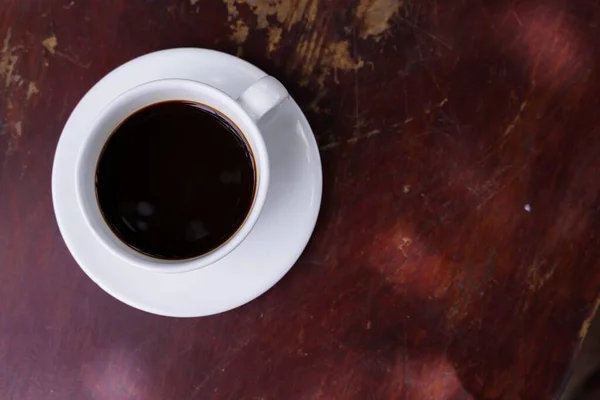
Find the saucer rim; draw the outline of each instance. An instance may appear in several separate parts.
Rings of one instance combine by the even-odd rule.
[[[116,68],[99,81],[88,91],[77,105],[66,123],[57,146],[52,173],[52,198],[56,217],[60,232],[70,252],[81,269],[103,290],[118,300],[132,307],[157,315],[175,317],[197,317],[222,313],[241,306],[255,299],[273,287],[294,265],[306,247],[315,228],[320,209],[322,196],[322,165],[316,141],[308,120],[291,95],[288,100],[294,108],[294,123],[302,126],[303,139],[307,140],[307,145],[302,151],[316,157],[318,169],[313,171],[316,175],[307,183],[313,186],[315,202],[309,207],[310,217],[300,230],[306,232],[289,251],[287,256],[278,263],[285,263],[285,268],[274,268],[267,274],[270,279],[263,281],[261,285],[255,285],[254,290],[248,290],[246,296],[237,298],[233,303],[215,305],[212,312],[177,312],[175,307],[166,307],[162,309],[155,305],[149,305],[122,290],[113,290],[107,282],[111,278],[99,278],[96,271],[98,267],[90,265],[89,258],[85,263],[78,249],[73,251],[70,236],[74,235],[72,225],[77,223],[61,221],[61,206],[60,195],[56,191],[58,155],[64,138],[70,128],[69,122],[76,113],[82,113],[84,106],[89,107],[97,96],[96,103],[110,101],[110,99],[102,99],[101,86],[111,84],[111,77],[117,74],[135,73],[135,69],[144,66],[144,61],[151,61],[153,57],[168,57],[172,60],[180,53],[196,53],[196,56],[207,58],[215,56],[227,59],[250,70],[249,74],[256,76],[268,76],[265,72],[253,65],[239,58],[213,50],[197,48],[177,48],[150,53],[132,60]],[[198,270],[173,274],[183,279],[192,274],[198,274],[217,265],[231,255],[227,255],[222,259],[209,266]],[[140,269],[128,263],[122,263],[128,268],[134,268],[143,275],[158,273]],[[162,79],[173,78],[190,79],[187,77],[175,76],[162,71]],[[204,84],[210,84],[203,80],[192,79]],[[90,121],[92,116],[85,117]],[[236,248],[232,253],[240,249]]]

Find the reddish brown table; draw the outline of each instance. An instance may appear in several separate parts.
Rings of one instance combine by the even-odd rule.
[[[548,399],[560,393],[572,358],[598,304],[600,238],[600,6],[589,0],[492,1],[302,0],[251,1],[217,0],[168,1],[2,0],[0,12],[0,399],[31,399]],[[147,314],[121,304],[99,289],[77,266],[64,245],[54,220],[50,191],[51,165],[60,130],[80,97],[104,74],[129,59],[156,50],[180,46],[207,47],[237,54],[284,81],[308,115],[320,145],[324,171],[324,197],[318,227],[304,255],[288,275],[269,292],[248,305],[221,315],[198,319],[171,319]]]

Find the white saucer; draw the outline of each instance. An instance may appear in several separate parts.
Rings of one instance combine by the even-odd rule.
[[[226,311],[242,305],[263,294],[284,276],[296,261],[305,247],[314,228],[320,206],[322,190],[322,176],[319,152],[311,129],[304,115],[293,99],[287,100],[275,115],[261,127],[268,150],[271,166],[271,178],[266,202],[256,225],[241,245],[223,259],[207,267],[187,273],[173,274],[154,273],[131,265],[107,251],[88,228],[81,210],[76,202],[75,181],[75,152],[83,143],[88,128],[98,112],[121,92],[149,81],[168,78],[192,79],[213,86],[236,98],[255,81],[266,75],[263,71],[240,59],[223,53],[202,49],[172,49],[146,55],[124,64],[99,81],[83,98],[72,113],[62,133],[55,156],[52,181],[52,190],[55,212],[60,230],[69,249],[83,270],[104,290],[126,304],[151,313],[168,316],[191,317],[210,315]]]

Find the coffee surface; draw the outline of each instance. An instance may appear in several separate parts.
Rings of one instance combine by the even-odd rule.
[[[151,105],[129,116],[110,136],[99,158],[96,173],[96,191],[100,209],[107,224],[121,241],[140,252],[152,257],[170,260],[188,259],[205,254],[219,247],[235,234],[247,217],[255,197],[256,179],[254,158],[248,145],[238,128],[212,109],[195,103],[173,101]]]

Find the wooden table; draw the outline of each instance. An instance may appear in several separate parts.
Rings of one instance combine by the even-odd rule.
[[[600,267],[600,6],[591,0],[459,1],[443,0],[197,0],[185,1],[113,0],[1,0],[0,15],[0,399],[174,399],[549,399],[561,393],[572,358],[599,303]],[[79,99],[98,79],[121,63],[147,52],[181,46],[213,48],[241,56],[281,79],[306,112],[320,146],[324,172],[324,197],[319,222],[311,243],[293,270],[269,292],[248,305],[222,315],[197,319],[171,319],[143,313],[116,301],[95,285],[77,266],[64,245],[55,222],[50,193],[50,176],[54,152],[62,127]]]

